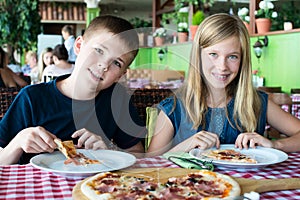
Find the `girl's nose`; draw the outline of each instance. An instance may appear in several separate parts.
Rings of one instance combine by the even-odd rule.
[[[226,59],[224,58],[219,58],[215,64],[217,68],[221,70],[225,70],[226,68]]]

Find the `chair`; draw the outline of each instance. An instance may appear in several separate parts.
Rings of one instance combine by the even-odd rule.
[[[300,94],[300,88],[292,88],[291,90],[291,94]]]
[[[292,98],[286,93],[269,93],[269,99],[275,103],[280,106],[286,111],[292,114],[292,103],[293,105]],[[272,127],[269,127],[267,130],[267,137],[270,138],[274,139],[278,139],[283,137],[283,134],[282,134],[278,131]]]
[[[281,86],[270,87],[264,86],[260,86],[262,87],[258,87],[257,89],[268,93],[281,93],[282,91]]]
[[[0,88],[0,119],[2,119],[12,102],[19,92],[21,88],[17,87],[8,88],[4,87]]]
[[[300,89],[291,89],[291,96],[293,104],[292,107],[292,114],[298,118],[300,119]]]
[[[147,107],[151,107],[155,104],[159,103],[159,102],[173,94],[173,93],[171,89],[130,89],[130,91],[128,92],[132,93],[132,94],[131,98],[134,105],[136,107],[140,117],[145,123],[146,121],[146,109]]]

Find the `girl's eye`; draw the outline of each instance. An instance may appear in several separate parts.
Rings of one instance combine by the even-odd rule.
[[[95,48],[96,52],[101,53],[99,54],[103,54],[105,52],[103,50],[99,48]]]
[[[238,58],[239,57],[235,55],[231,55],[230,54],[229,59],[233,60],[237,60]]]
[[[215,53],[209,53],[210,56],[215,57],[218,55]]]

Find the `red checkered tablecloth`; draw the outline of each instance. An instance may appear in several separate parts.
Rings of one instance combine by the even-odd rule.
[[[46,199],[50,200],[65,199],[72,199],[72,188],[84,178],[68,178],[35,168],[29,164],[26,165],[14,165],[0,166],[0,199]],[[300,178],[300,153],[290,153],[288,159],[284,162],[266,167],[262,169],[253,169],[241,170],[221,168],[216,168],[215,171],[235,177],[258,179],[294,178]],[[137,168],[158,167],[162,168],[169,167],[178,167],[177,165],[161,157],[137,159],[137,162],[130,168]],[[290,190],[273,192],[269,192],[261,194],[261,199],[278,199],[283,200],[300,199],[300,189],[296,190]]]

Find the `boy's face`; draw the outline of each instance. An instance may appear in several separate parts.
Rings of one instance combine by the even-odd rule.
[[[122,75],[126,72],[127,67],[133,59],[131,54],[129,53],[130,49],[126,46],[122,40],[115,36],[111,33],[104,31],[93,34],[88,40],[84,40],[81,36],[76,39],[75,44],[75,52],[77,53],[77,57],[73,74],[77,76],[78,81],[80,81],[80,84],[86,84],[86,87],[99,91],[109,87],[115,82],[117,82]]]

